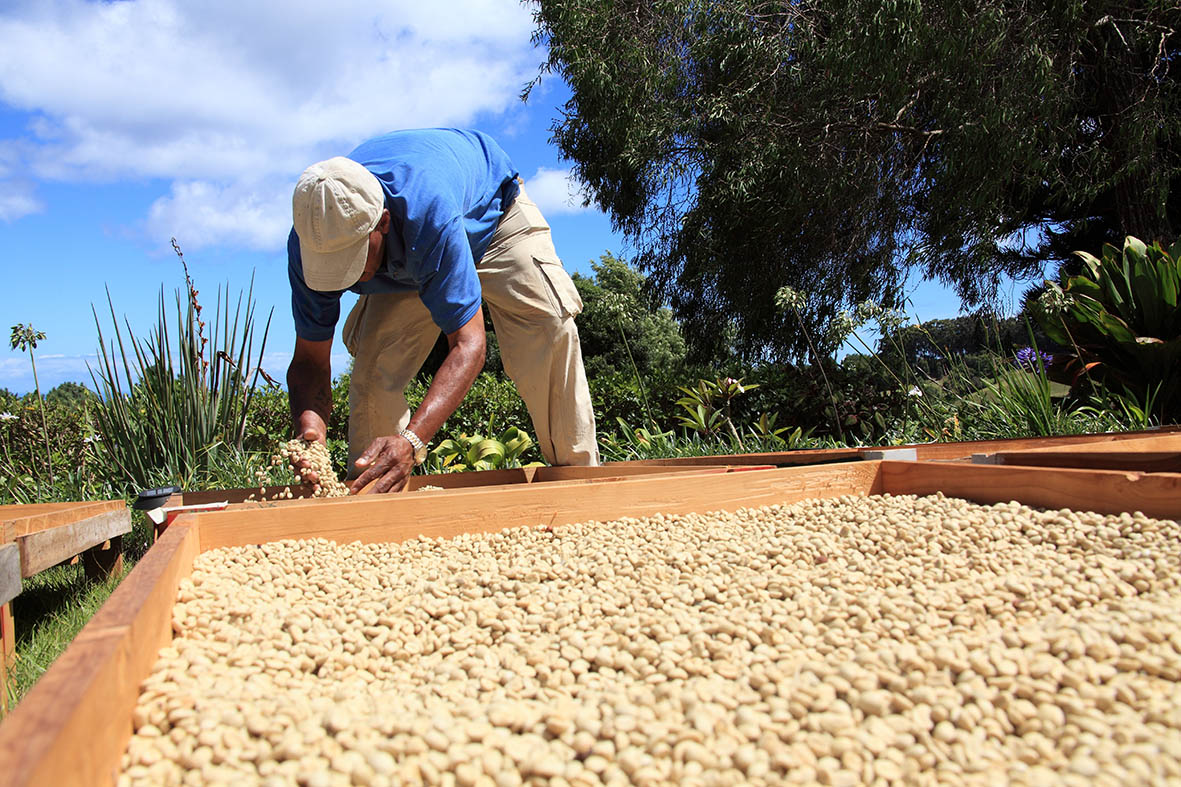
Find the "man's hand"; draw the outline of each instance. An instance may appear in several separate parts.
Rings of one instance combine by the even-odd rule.
[[[308,441],[326,442],[327,424],[332,408],[330,380],[331,374],[330,354],[331,340],[315,342],[297,338],[292,361],[289,367],[287,376],[294,435]],[[301,470],[306,474],[301,476],[305,483],[318,484],[320,479],[316,473],[310,471],[303,461],[293,463],[292,469],[299,475]]]
[[[447,418],[454,412],[483,366],[486,348],[482,309],[478,309],[476,313],[464,326],[447,336],[449,347],[448,355],[436,374],[421,404],[407,426],[425,443],[429,443]],[[355,467],[361,472],[350,488],[353,494],[359,493],[369,482],[376,481],[369,492],[379,493],[402,490],[414,466],[414,448],[406,438],[395,435],[377,438],[355,462]]]
[[[298,437],[308,442],[319,442],[326,445],[326,425],[318,413],[309,410],[299,414],[296,420],[295,432]],[[316,485],[320,482],[318,474],[312,471],[305,460],[301,459],[292,462],[292,471],[305,483]]]
[[[377,481],[368,493],[382,493],[392,491],[400,491],[405,485],[414,467],[414,448],[407,439],[398,435],[378,437],[355,462],[356,468],[364,470],[350,486],[351,494],[359,494],[370,482]]]

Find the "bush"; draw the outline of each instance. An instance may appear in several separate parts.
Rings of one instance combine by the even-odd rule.
[[[1155,414],[1164,422],[1174,422],[1181,414],[1181,310],[1177,309],[1181,286],[1181,240],[1166,250],[1158,243],[1149,246],[1129,235],[1121,250],[1109,244],[1103,247],[1101,260],[1085,252],[1076,252],[1085,265],[1082,274],[1068,278],[1063,285],[1047,282],[1047,290],[1040,300],[1036,314],[1047,334],[1064,348],[1053,365],[1063,381],[1069,383],[1076,392],[1100,385],[1116,390],[1125,390],[1138,402],[1152,402]]]

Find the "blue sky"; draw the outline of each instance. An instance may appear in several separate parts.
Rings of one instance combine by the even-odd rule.
[[[369,136],[400,127],[473,126],[493,134],[509,152],[553,228],[555,243],[569,270],[590,273],[589,261],[606,251],[628,251],[603,214],[581,207],[568,168],[548,141],[550,124],[569,93],[559,79],[547,77],[525,105],[517,97],[544,57],[529,41],[533,25],[528,9],[509,0],[279,2],[272,0],[232,3],[189,0],[16,0],[0,10],[0,260],[5,275],[0,297],[0,328],[31,322],[48,337],[36,350],[43,391],[65,380],[87,381],[97,342],[90,304],[104,312],[107,287],[117,310],[141,334],[150,329],[161,284],[170,293],[183,279],[169,240],[177,237],[208,308],[218,286],[228,281],[233,292],[246,286],[253,272],[260,314],[275,308],[264,368],[281,380],[293,345],[284,243],[289,227],[292,183],[309,163],[346,152]],[[926,284],[912,292],[912,313],[923,319],[954,316],[959,304],[943,287]],[[0,348],[0,386],[21,393],[33,387],[27,355],[9,349],[7,340]]]

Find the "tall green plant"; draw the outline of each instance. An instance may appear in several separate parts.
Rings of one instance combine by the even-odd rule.
[[[1039,301],[1038,318],[1049,337],[1069,349],[1054,364],[1075,388],[1097,382],[1113,390],[1126,389],[1133,398],[1143,401],[1152,398],[1157,415],[1164,421],[1175,421],[1181,414],[1181,310],[1177,309],[1181,286],[1181,240],[1166,249],[1156,242],[1151,247],[1128,235],[1121,250],[1110,244],[1104,245],[1101,259],[1085,252],[1075,252],[1084,262],[1084,270],[1061,285],[1047,281],[1048,289]]]
[[[34,351],[38,342],[46,339],[46,334],[35,329],[31,324],[18,324],[11,327],[10,344],[12,349],[18,349],[29,352],[36,393],[42,421],[42,435],[44,439],[46,460],[49,472],[50,485],[54,484],[54,478],[52,460],[52,453],[49,442],[44,400],[40,391]]]
[[[247,415],[256,387],[270,323],[270,315],[259,338],[256,333],[252,278],[248,291],[233,301],[228,284],[219,290],[213,320],[207,325],[186,265],[187,294],[176,291],[174,312],[167,308],[163,287],[159,295],[156,324],[145,338],[138,338],[127,323],[121,328],[108,290],[108,302],[114,339],[109,342],[95,310],[99,341],[99,364],[90,374],[102,401],[95,409],[95,422],[105,457],[119,468],[129,482],[144,487],[164,478],[187,485],[214,466],[223,450],[241,450],[247,431]]]

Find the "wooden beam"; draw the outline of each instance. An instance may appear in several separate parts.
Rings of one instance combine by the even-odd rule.
[[[15,644],[16,640],[14,620],[11,609],[11,602],[0,606],[0,644],[0,661],[7,666],[11,664],[15,656]]]
[[[1147,437],[1139,436],[1134,438],[1069,446],[1041,446],[1023,450],[1018,453],[1056,453],[1083,452],[1089,453],[1181,452],[1181,433],[1163,433]],[[1009,450],[1007,454],[1017,453]]]
[[[123,568],[123,535],[117,535],[97,546],[91,548],[82,553],[81,560],[86,578],[91,581],[102,581],[122,572]]]
[[[184,516],[161,537],[66,650],[0,726],[0,772],[6,785],[111,785],[117,780],[122,753],[132,733],[131,716],[138,697],[140,682],[149,674],[159,649],[171,641],[171,611],[180,579],[190,573],[199,542],[196,525]]]
[[[701,465],[693,464],[648,466],[636,465],[631,466],[609,463],[596,466],[557,466],[537,467],[532,483],[541,483],[572,480],[590,480],[621,479],[646,475],[691,472],[725,472],[729,469],[727,464]],[[763,463],[764,467],[770,463]]]
[[[454,473],[416,475],[411,477],[404,491],[419,491],[425,486],[436,486],[446,490],[566,481],[595,481],[671,472],[701,472],[705,471],[724,472],[729,465],[721,462],[707,465],[685,464],[666,466],[650,466],[625,463],[609,463],[592,467],[571,466],[553,467],[534,467]],[[258,488],[240,488],[236,489],[185,492],[169,501],[168,505],[200,505],[218,502],[242,503],[258,493]],[[309,485],[291,485],[292,499],[310,499],[314,496]],[[272,499],[289,487],[281,486],[264,487],[264,496]],[[756,465],[766,467],[772,463],[763,462]]]
[[[1148,438],[1154,439],[1161,435],[1176,434],[1181,427],[1170,427],[1157,430],[1029,438],[1016,438],[963,442],[918,444],[914,446],[919,460],[937,460],[966,459],[977,453],[994,453],[1002,451],[1050,449],[1077,446],[1094,446]]]
[[[321,500],[289,501],[283,504],[261,505],[243,504],[220,511],[200,513],[202,551],[220,547],[262,543],[283,539],[325,538],[343,543],[358,540],[365,542],[402,541],[416,536],[449,537],[468,532],[495,532],[509,527],[559,524],[633,516],[740,508],[818,497],[872,494],[879,490],[876,461],[834,466],[808,467],[706,475],[691,473],[661,474],[606,483],[561,482],[408,495],[367,496]]]
[[[782,467],[856,461],[861,457],[858,449],[847,448],[837,449],[801,449],[792,451],[684,457],[638,460],[605,463],[600,466],[617,468],[630,467],[657,466],[675,467],[680,466],[708,466],[729,465],[734,466],[757,465],[771,465]]]
[[[9,706],[8,694],[9,690],[8,682],[9,678],[10,665],[15,654],[15,628],[10,603],[0,604],[0,709],[7,713]]]
[[[1096,451],[1072,450],[1040,450],[1036,451],[1002,452],[992,455],[995,464],[1016,466],[1119,470],[1181,473],[1181,451],[1124,451],[1110,450]],[[1112,442],[1111,446],[1118,447],[1123,444]]]
[[[915,449],[917,460],[942,460],[967,459],[977,453],[994,453],[1001,451],[1110,443],[1171,434],[1181,434],[1181,426],[1142,431],[1065,436],[1042,438],[1014,438],[991,440],[911,444],[899,446],[875,446],[856,448],[818,449],[804,449],[781,452],[657,459],[612,463],[606,466],[634,465],[729,465],[770,464],[778,466],[789,466],[858,460],[873,452],[903,449]]]
[[[1176,519],[1181,516],[1181,474],[1065,469],[1036,469],[998,465],[982,465],[929,462],[898,462],[882,461],[881,466],[881,490],[886,493],[925,495],[941,492],[948,497],[957,497],[988,504],[1013,500],[1032,506],[1052,509],[1065,508],[1109,514],[1136,511],[1158,518]]]
[[[0,604],[6,604],[18,595],[21,590],[21,577],[19,547],[15,544],[0,544]]]
[[[126,503],[120,499],[111,501],[79,502],[0,506],[0,522],[3,528],[4,541],[14,541],[17,537],[69,524],[94,515],[121,510],[126,511]]]
[[[15,539],[20,548],[23,577],[29,577],[111,539],[131,531],[130,512],[124,506],[117,510],[110,510],[68,522],[30,532]]]

